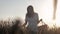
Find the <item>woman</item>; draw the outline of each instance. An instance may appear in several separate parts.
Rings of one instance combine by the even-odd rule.
[[[29,33],[30,34],[37,34],[38,30],[37,24],[42,20],[39,21],[38,14],[34,12],[33,6],[29,5],[27,8],[27,12],[25,20],[25,24],[22,26],[24,26],[28,23],[27,29]]]

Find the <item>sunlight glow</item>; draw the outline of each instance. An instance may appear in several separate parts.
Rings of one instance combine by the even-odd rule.
[[[51,0],[47,0],[49,1],[44,2],[41,7],[42,8],[38,7],[39,11],[38,13],[39,15],[40,20],[42,18],[45,23],[50,27],[52,27],[54,23],[52,23],[53,11],[53,1]]]
[[[42,12],[38,12],[41,19],[42,18],[46,24],[48,24],[49,27],[54,27],[55,24],[56,27],[60,27],[60,6],[59,8],[60,4],[59,5],[60,1],[59,3],[60,0],[58,0],[56,13],[56,18],[57,19],[53,20],[53,10],[54,12],[53,7],[53,1],[52,0],[48,0],[48,2],[44,3],[44,6],[43,4],[41,9],[40,7],[38,8],[42,10],[39,10]]]
[[[56,17],[56,26],[59,27],[60,27],[60,0],[58,0],[57,10]]]

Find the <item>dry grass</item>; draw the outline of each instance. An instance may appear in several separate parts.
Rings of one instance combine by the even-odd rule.
[[[19,18],[17,19],[17,18],[12,20],[8,19],[10,20],[0,20],[0,34],[29,34],[27,32],[29,31],[25,28],[21,26],[21,22],[22,23],[20,19]],[[57,29],[54,25],[54,28],[49,29],[48,25],[46,24],[44,25],[43,25],[39,27],[38,28],[39,32],[38,30],[38,34],[60,34],[60,27],[58,28]]]

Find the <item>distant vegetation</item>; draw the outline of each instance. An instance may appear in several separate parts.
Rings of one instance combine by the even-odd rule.
[[[29,34],[27,32],[28,30],[24,27],[22,25],[22,20],[19,18],[14,18],[14,19],[2,20],[0,20],[0,34]],[[54,28],[49,28],[47,24],[40,26],[38,28],[39,31],[37,32],[40,34],[60,34],[60,26],[58,29],[54,24]]]

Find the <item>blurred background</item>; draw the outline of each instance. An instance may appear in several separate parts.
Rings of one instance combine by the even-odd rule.
[[[23,22],[25,20],[25,16],[27,11],[27,8],[29,5],[32,5],[34,7],[34,11],[37,12],[39,14],[39,19],[41,19],[42,18],[44,22],[51,28],[55,26],[58,28],[58,27],[60,27],[60,0],[57,0],[57,4],[56,4],[56,1],[55,4],[58,5],[56,6],[54,5],[54,0],[0,0],[0,20],[9,18],[12,19],[16,17],[19,17],[22,18]],[[54,14],[54,10],[57,12]],[[56,7],[56,10],[55,10],[54,6]],[[53,19],[53,17],[56,17]],[[55,15],[55,16],[54,16]],[[39,24],[40,25],[40,24]]]
[[[45,22],[50,26],[51,26],[55,23],[52,23],[53,16],[54,10],[53,12],[54,8],[53,9],[54,2],[53,4],[54,0],[0,0],[0,19],[4,18],[4,19],[8,17],[17,17],[15,16],[20,17],[21,17],[24,21],[27,10],[27,6],[32,5],[34,7],[34,11],[38,13],[39,15],[39,20],[41,17],[44,21]],[[60,23],[59,19],[60,20],[59,16],[60,17],[59,13],[60,14],[59,10],[60,11],[59,7],[60,9],[60,3],[59,5],[60,0],[57,1],[57,7],[56,12],[55,16],[56,14],[56,25],[59,26],[60,26],[59,23],[60,25],[59,21]],[[57,24],[57,22],[58,22],[58,23]]]

